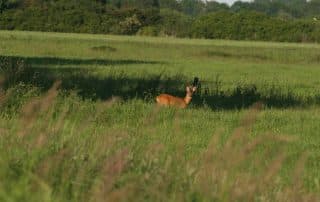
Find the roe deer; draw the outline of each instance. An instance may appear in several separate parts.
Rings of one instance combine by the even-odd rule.
[[[193,93],[196,91],[197,87],[193,86],[187,86],[186,89],[186,96],[183,98],[177,97],[167,94],[160,94],[160,95],[156,97],[156,102],[157,100],[158,105],[165,106],[173,106],[182,108],[186,108],[187,106],[191,101]]]

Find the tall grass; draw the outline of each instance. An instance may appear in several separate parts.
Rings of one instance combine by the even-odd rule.
[[[306,191],[304,184],[304,167],[308,159],[308,153],[300,153],[301,157],[297,160],[293,170],[289,174],[293,176],[288,184],[281,182],[279,173],[283,164],[288,157],[286,150],[287,145],[296,140],[291,136],[271,134],[260,135],[253,139],[249,134],[257,119],[263,107],[261,103],[255,104],[240,121],[238,126],[233,129],[229,138],[221,142],[220,136],[224,129],[223,125],[212,137],[209,144],[196,155],[186,158],[186,148],[183,138],[174,148],[174,152],[169,150],[165,144],[159,143],[148,143],[147,139],[161,134],[155,121],[164,118],[162,114],[174,113],[174,126],[168,130],[173,136],[184,137],[184,129],[178,114],[185,112],[172,109],[160,109],[152,105],[148,105],[149,114],[144,121],[134,129],[123,127],[108,127],[108,122],[103,125],[97,123],[105,113],[110,113],[109,109],[123,107],[127,105],[116,100],[110,100],[99,104],[88,103],[84,105],[83,101],[79,101],[76,97],[62,100],[58,97],[60,82],[56,82],[44,96],[30,100],[22,107],[21,112],[16,118],[7,120],[8,126],[1,125],[1,163],[0,174],[2,179],[0,197],[3,201],[17,201],[21,200],[38,201],[186,201],[315,201],[320,199],[317,194]],[[127,106],[128,116],[134,108],[139,107],[140,103],[132,103],[132,106]],[[145,144],[138,143],[145,140]]]
[[[105,36],[19,32],[1,32],[0,69],[0,201],[319,201],[319,148],[320,140],[318,136],[320,116],[319,106],[318,75],[317,45],[275,44],[223,41],[181,40],[168,39],[167,43],[161,44],[165,39]],[[185,85],[192,82],[194,76],[200,77],[201,86],[188,109],[160,108],[155,105],[154,97],[163,92],[184,97]]]
[[[38,87],[43,91],[47,91],[56,79],[62,82],[61,88],[64,93],[76,92],[81,98],[96,100],[103,100],[108,99],[114,96],[118,96],[126,100],[137,98],[142,99],[149,102],[153,102],[156,95],[162,92],[173,94],[179,96],[185,96],[185,86],[193,81],[183,74],[178,74],[172,75],[164,70],[164,71],[158,74],[147,72],[138,72],[134,75],[123,70],[109,69],[103,78],[96,74],[101,70],[98,68],[90,68],[90,72],[87,68],[57,68],[31,67],[35,64],[27,59],[16,57],[0,57],[1,71],[5,78],[4,83],[4,89],[8,89],[11,86],[18,84],[22,85],[17,90],[32,88],[32,86]],[[315,93],[311,94],[299,94],[290,86],[283,86],[276,81],[257,85],[247,81],[239,82],[232,87],[225,87],[225,82],[218,73],[211,82],[201,81],[196,94],[193,99],[192,104],[197,107],[201,107],[205,106],[215,110],[228,109],[239,109],[248,107],[254,103],[262,100],[266,106],[278,108],[297,107],[307,107],[319,104],[319,95]],[[46,58],[38,62],[41,63],[51,59]],[[73,64],[75,60],[70,62]],[[25,88],[22,88],[24,84]],[[63,61],[68,62],[68,60]]]

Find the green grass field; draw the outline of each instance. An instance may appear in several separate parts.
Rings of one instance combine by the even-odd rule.
[[[1,80],[0,114],[0,201],[319,201],[320,185],[320,44],[303,44],[158,38],[78,34],[0,31]],[[164,92],[183,97],[185,86],[192,83],[194,76],[200,77],[201,86],[187,109],[160,108],[155,105],[155,97],[160,93]]]

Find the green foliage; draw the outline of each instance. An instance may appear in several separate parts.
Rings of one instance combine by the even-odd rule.
[[[145,26],[147,27],[142,27],[138,32],[137,34],[139,35],[146,36],[158,36],[159,32],[159,28],[155,26]]]
[[[133,17],[129,17],[125,19],[119,23],[120,27],[119,33],[120,32],[122,34],[128,34],[126,35],[134,34],[140,29],[142,25],[140,21],[139,20],[136,15],[131,16]]]
[[[223,3],[219,3],[215,1],[207,1],[205,5],[205,11],[208,13],[213,12],[224,11],[228,11],[229,9],[228,5]]]
[[[106,33],[129,34],[134,34],[138,31],[140,27],[144,26],[155,25],[159,20],[158,10],[153,8],[143,9],[127,8],[119,10],[107,7],[108,8],[103,8],[99,3],[89,3],[85,0],[79,1],[65,1],[61,0],[46,6],[33,6],[31,5],[23,9],[9,9],[0,16],[0,29],[32,30],[43,31],[66,32],[95,33]]]
[[[6,89],[17,84],[21,80],[23,76],[27,76],[29,78],[27,79],[32,79],[31,75],[27,73],[29,69],[23,60],[17,60],[12,58],[4,57],[1,56],[0,59],[0,76],[4,78],[3,84],[2,82],[4,88]]]
[[[205,3],[200,0],[181,0],[180,2],[181,6],[181,10],[186,14],[193,16],[200,15],[198,14],[202,13],[205,7]]]
[[[254,12],[242,12],[238,13],[224,12],[218,12],[216,13],[210,14],[197,18],[193,24],[193,36],[198,37],[222,39],[249,40],[261,40],[276,41],[299,42],[311,42],[317,40],[312,36],[315,35],[319,26],[310,21],[304,20],[295,21],[276,19],[263,14]]]
[[[197,0],[165,0],[161,1],[155,0],[113,0],[109,1],[69,0],[46,1],[34,0],[20,0],[14,1],[0,0],[0,29],[11,30],[24,30],[58,32],[97,33],[134,35],[138,33],[142,35],[159,35],[183,37],[214,38],[244,40],[263,40],[299,42],[318,42],[319,36],[318,31],[319,26],[314,19],[320,18],[318,14],[319,2],[315,0],[308,2],[298,0],[294,1],[286,1],[282,0],[272,1],[236,2],[231,7],[213,1],[205,2]]]
[[[192,23],[192,19],[188,16],[183,14],[183,13],[169,9],[164,9],[160,11],[161,18],[160,29],[161,35],[173,36],[180,37],[186,37],[190,35],[190,26],[185,26]]]
[[[180,11],[181,11],[181,5],[178,1],[174,0],[160,0],[160,8],[169,9]]]

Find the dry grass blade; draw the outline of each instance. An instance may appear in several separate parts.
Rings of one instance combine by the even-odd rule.
[[[174,112],[173,127],[173,131],[176,133],[181,133],[182,131],[180,119],[181,114],[180,114],[178,110],[175,110]],[[181,142],[182,144],[178,146],[183,146],[183,143]]]
[[[143,127],[145,132],[151,134],[156,134],[158,132],[156,127],[154,127],[155,123],[156,123],[159,112],[161,108],[161,107],[156,105],[156,106],[153,107],[151,112],[148,114],[146,114],[146,116],[143,120]]]
[[[31,149],[34,145],[37,149],[41,148],[46,145],[49,141],[49,136],[54,134],[63,133],[63,126],[65,122],[66,116],[68,111],[68,107],[63,107],[63,108],[57,120],[54,124],[51,120],[55,111],[55,108],[49,108],[44,115],[45,116],[41,116],[42,121],[41,122],[40,126],[36,127],[35,129],[35,133],[36,137],[34,137],[34,141],[31,145],[30,143]]]
[[[303,171],[305,167],[309,155],[308,152],[304,152],[300,157],[296,164],[295,169],[292,176],[294,185],[294,189],[297,191],[302,189],[303,185]]]
[[[123,187],[113,191],[108,194],[107,198],[99,200],[102,202],[106,202],[104,201],[111,202],[128,201],[132,201],[128,199],[131,197],[130,196],[136,191],[137,191],[137,187],[133,186],[135,185],[128,184]],[[133,197],[134,199],[134,196]]]
[[[218,190],[220,190],[221,198],[224,198],[224,193],[232,192],[232,182],[230,185],[230,177],[232,177],[232,172],[236,165],[244,160],[248,157],[248,153],[252,151],[255,147],[263,141],[262,138],[255,141],[249,143],[243,148],[241,147],[243,143],[247,142],[248,138],[247,134],[250,126],[252,126],[257,118],[259,110],[261,109],[262,105],[261,103],[257,103],[250,109],[248,113],[243,119],[240,126],[236,128],[223,147],[221,151],[218,151],[217,147],[220,135],[215,135],[208,146],[206,151],[203,155],[202,162],[200,168],[195,176],[195,180],[200,186],[202,190],[201,192],[205,193],[210,198],[214,196],[214,193],[212,189],[214,186]]]
[[[5,80],[4,78],[0,76],[0,107],[2,105],[5,100],[6,96],[5,97],[5,92],[3,88],[3,87]]]
[[[188,168],[190,170],[186,171],[191,174],[188,175],[193,175],[194,173],[194,182],[198,183],[202,188],[201,188],[203,192],[209,193],[210,191],[210,186],[208,186],[208,183],[211,184],[213,183],[215,177],[211,174],[213,173],[217,170],[217,166],[215,163],[216,158],[215,160],[216,155],[219,155],[218,150],[218,146],[217,148],[222,132],[222,130],[218,130],[212,137],[206,149],[199,158],[199,155],[194,161],[194,162],[198,162],[199,160],[199,166],[198,168],[194,168],[191,162]]]
[[[94,185],[93,190],[92,201],[108,201],[111,191],[113,191],[114,185],[117,179],[125,169],[128,162],[129,149],[125,149],[123,150],[118,152],[106,160],[105,164],[102,169],[102,181],[95,186]]]
[[[49,171],[52,170],[56,169],[61,163],[66,156],[68,156],[69,152],[68,149],[61,149],[56,153],[48,157],[41,162],[40,162],[37,170],[37,174],[41,177],[44,178],[49,177]]]
[[[0,89],[2,89],[5,81],[5,78],[4,77],[0,75]]]
[[[305,202],[309,202],[320,201],[320,197],[319,193],[309,193],[304,189],[303,180],[303,172],[307,162],[309,154],[309,152],[304,152],[300,157],[297,162],[294,170],[292,174],[293,183],[292,187],[290,187],[286,188],[283,192],[278,194],[277,196],[277,200],[280,201],[286,201]]]
[[[21,122],[21,126],[23,126],[19,132],[18,131],[18,136],[22,137],[25,136],[32,127],[33,126],[36,119],[41,112],[45,113],[53,103],[58,94],[58,88],[61,84],[61,81],[56,81],[53,85],[48,91],[46,95],[42,98],[40,99],[36,98],[32,100],[24,106],[23,105],[22,111]]]
[[[263,174],[257,177],[249,173],[238,170],[239,166],[249,158],[254,157],[250,155],[258,146],[263,144],[267,141],[285,142],[285,143],[293,141],[297,139],[291,136],[266,134],[249,141],[248,129],[255,123],[258,113],[262,106],[262,104],[258,103],[250,109],[248,113],[241,122],[241,126],[235,129],[221,150],[211,149],[217,147],[211,144],[218,144],[218,136],[213,136],[215,137],[209,145],[206,151],[203,155],[202,162],[195,176],[195,181],[200,188],[201,186],[201,192],[209,198],[215,197],[222,200],[246,200],[253,201],[255,197],[270,191],[270,184],[273,184],[272,180],[279,172],[286,157],[286,153],[282,152],[271,162]],[[257,162],[253,162],[256,167],[261,167],[262,162],[258,158]],[[270,156],[269,152],[262,156]],[[300,173],[301,172],[301,168],[295,172]],[[303,166],[306,162],[301,160]],[[259,162],[259,165],[255,164]]]
[[[245,127],[249,127],[253,125],[256,122],[258,114],[259,114],[258,112],[263,108],[263,104],[262,102],[258,102],[256,103],[252,106],[247,114],[242,120],[240,125]]]
[[[61,81],[56,81],[53,85],[48,91],[47,93],[43,98],[39,99],[35,99],[30,102],[23,107],[23,110],[22,108],[24,118],[28,119],[28,118],[32,117],[35,113],[36,112],[46,111],[52,103],[56,97],[58,93],[58,91],[57,90],[61,83]]]
[[[63,126],[65,119],[67,115],[68,109],[69,111],[68,107],[63,107],[63,108],[60,114],[58,119],[52,128],[52,132],[55,133],[56,133],[63,128]],[[84,127],[86,125],[82,124],[84,125],[80,125]],[[79,131],[81,131],[80,129]]]
[[[6,97],[5,93],[1,92],[1,89],[0,91],[0,106],[5,102],[6,98]]]
[[[261,109],[262,109],[263,105],[261,102],[257,102],[251,107],[249,111],[244,117],[241,121],[239,127],[235,129],[233,133],[226,143],[224,147],[225,151],[226,152],[231,149],[232,151],[232,148],[237,141],[238,143],[240,139],[241,140],[246,143],[247,137],[245,134],[249,132],[249,128],[255,123]]]
[[[237,180],[235,180],[235,183],[231,191],[233,200],[239,199],[240,198],[244,199],[248,201],[254,201],[255,196],[258,196],[264,193],[266,193],[270,192],[270,187],[272,180],[278,173],[282,166],[284,160],[285,160],[286,156],[284,152],[281,152],[269,165],[269,166],[264,174],[257,177],[252,176],[254,175],[248,174],[243,174],[239,175]]]
[[[41,99],[41,106],[40,111],[44,112],[47,111],[50,106],[52,106],[53,101],[54,101],[58,94],[58,89],[60,86],[62,82],[63,81],[57,80],[59,81],[55,81],[51,88],[48,91],[46,95],[46,96]]]
[[[279,142],[291,142],[296,140],[296,138],[288,136],[279,135],[277,136],[269,134],[263,136],[255,138],[255,139],[245,145],[241,149],[238,153],[237,163],[238,162],[240,162],[244,160],[247,155],[251,152],[258,146],[262,144],[268,140],[275,140]]]
[[[262,179],[260,186],[265,186],[269,184],[274,176],[276,175],[281,168],[282,164],[285,159],[287,155],[286,156],[285,152],[281,152],[270,165]]]
[[[211,161],[213,160],[213,156],[218,152],[218,145],[221,138],[221,135],[223,130],[221,129],[216,132],[215,133],[212,137],[203,155],[204,157],[204,161],[207,162]]]
[[[145,157],[149,160],[153,160],[158,157],[157,156],[157,155],[164,150],[164,145],[161,143],[156,143],[149,145],[146,149],[145,153]]]
[[[153,107],[153,109],[149,115],[144,119],[143,124],[143,125],[148,126],[153,125],[155,123],[157,115],[158,115],[161,108],[161,107],[157,105]]]

